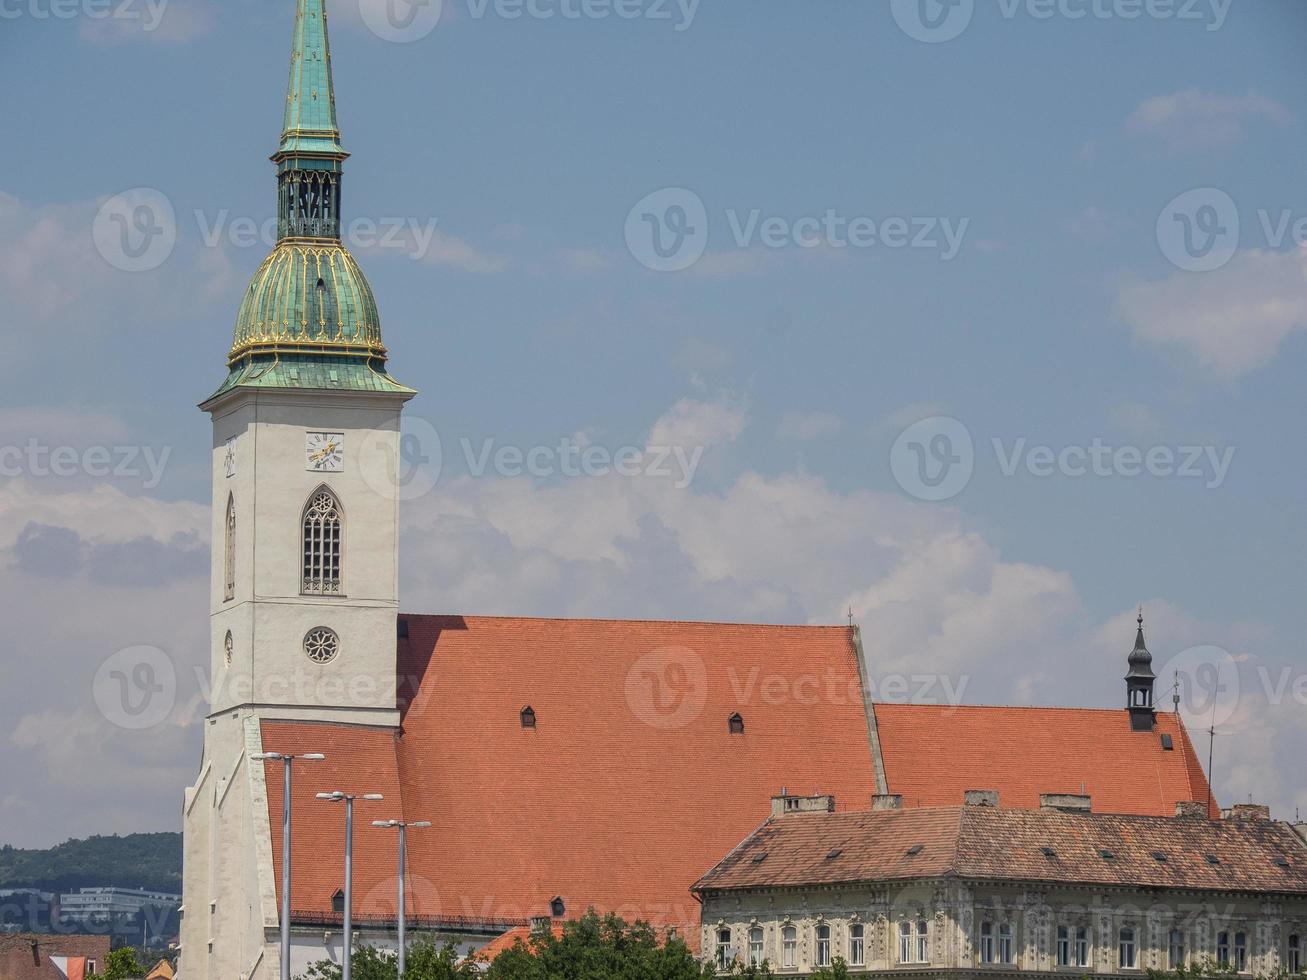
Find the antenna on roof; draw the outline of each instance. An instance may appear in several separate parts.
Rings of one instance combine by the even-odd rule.
[[[1180,712],[1181,696],[1181,690],[1180,673],[1178,669],[1175,672],[1175,679],[1173,689],[1173,703],[1175,708],[1175,712],[1178,716]]]
[[[854,614],[850,604],[847,615],[848,615],[849,626],[852,627],[853,625]]]

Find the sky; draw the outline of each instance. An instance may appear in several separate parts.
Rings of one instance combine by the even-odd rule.
[[[1175,684],[1201,756],[1215,726],[1214,783],[1221,803],[1266,801],[1286,820],[1307,803],[1300,762],[1307,749],[1307,605],[1303,601],[1307,290],[1307,78],[1300,68],[1307,7],[1293,0],[701,0],[330,0],[338,109],[348,160],[344,196],[347,238],[377,292],[393,375],[421,392],[407,410],[406,446],[421,464],[402,505],[401,604],[409,612],[699,619],[861,624],[877,696],[948,697],[971,703],[1123,707],[1125,667],[1141,605],[1166,708]],[[6,93],[0,146],[0,472],[0,841],[31,847],[95,833],[180,829],[181,793],[197,769],[207,686],[210,430],[197,405],[220,384],[240,296],[268,250],[293,0],[0,0],[0,85]],[[117,684],[153,695],[131,711]]]

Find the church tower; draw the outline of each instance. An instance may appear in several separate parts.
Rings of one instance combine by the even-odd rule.
[[[372,288],[340,239],[344,151],[337,122],[325,0],[298,0],[284,122],[276,163],[278,241],[244,292],[223,383],[200,407],[212,417],[211,687],[200,770],[184,801],[183,974],[191,980],[260,980],[277,974],[276,940],[279,920],[265,763],[259,761],[265,721],[350,725],[360,732],[397,729],[396,646],[398,615],[398,448],[402,407],[416,394],[390,377]]]
[[[1133,732],[1153,732],[1157,721],[1154,699],[1156,677],[1152,668],[1153,657],[1145,644],[1142,609],[1137,619],[1137,632],[1135,645],[1128,659],[1129,669],[1126,677],[1128,705]]]
[[[348,156],[339,141],[325,0],[298,0],[283,131],[275,162],[278,175],[278,244],[253,277],[239,310],[225,383],[201,406],[213,419],[212,713],[248,708],[265,717],[396,725],[394,681],[397,610],[397,496],[395,477],[401,407],[415,394],[388,375],[378,312],[371,287],[341,240],[342,170]]]

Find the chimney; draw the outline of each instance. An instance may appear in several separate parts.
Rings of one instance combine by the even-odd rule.
[[[901,795],[893,794],[881,794],[872,796],[872,811],[882,811],[901,810],[903,807],[903,799]]]
[[[772,818],[785,816],[810,813],[829,813],[835,811],[835,798],[830,795],[796,796],[786,795],[783,790],[781,795],[772,798]]]
[[[1303,841],[1305,846],[1307,846],[1307,823],[1298,823],[1293,826],[1294,830]]]
[[[965,806],[998,808],[1000,804],[1000,792],[995,790],[968,790],[965,794]]]
[[[552,919],[548,916],[534,916],[530,918],[530,929],[532,936],[541,936],[550,934],[552,929]]]
[[[1086,795],[1064,794],[1042,794],[1040,798],[1041,810],[1045,812],[1056,812],[1082,814],[1088,814],[1092,812],[1092,797]]]
[[[1209,814],[1208,806],[1206,803],[1191,801],[1181,801],[1176,803],[1176,817],[1190,819],[1206,819]]]
[[[1251,804],[1237,804],[1227,811],[1223,811],[1223,818],[1236,821],[1263,822],[1269,822],[1271,818],[1270,806]]]

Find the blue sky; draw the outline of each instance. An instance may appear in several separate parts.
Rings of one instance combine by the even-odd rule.
[[[630,1],[633,19],[561,16],[580,4],[544,0],[516,19],[510,1],[446,0],[433,31],[401,44],[377,36],[386,0],[331,0],[338,108],[347,149],[345,215],[410,229],[385,247],[352,242],[378,296],[394,375],[422,392],[409,411],[440,434],[444,465],[436,488],[405,506],[404,607],[421,611],[837,622],[851,605],[883,670],[965,678],[968,701],[1117,706],[1136,604],[1145,603],[1157,666],[1221,666],[1241,696],[1219,706],[1218,787],[1227,804],[1255,795],[1289,817],[1307,791],[1282,779],[1307,743],[1301,522],[1307,269],[1293,231],[1307,213],[1302,51],[1307,9],[1291,0],[1136,4],[1128,0],[978,0],[959,37],[924,42],[909,35],[913,4],[709,0],[690,8]],[[0,165],[0,316],[9,341],[0,372],[0,444],[146,447],[168,457],[160,478],[4,470],[0,494],[12,630],[0,664],[6,766],[27,788],[0,801],[0,838],[33,845],[94,831],[176,828],[178,790],[196,764],[206,636],[208,421],[192,407],[218,385],[241,291],[269,248],[235,241],[229,222],[270,218],[292,12],[291,1],[114,0],[111,18],[84,0],[53,17],[49,0],[0,0],[0,82],[8,93]],[[689,487],[656,479],[470,474],[462,446],[552,447],[564,438],[606,449],[673,445],[704,450]],[[95,709],[94,676],[109,655],[143,643],[164,650],[179,675],[166,721],[181,737],[123,730]],[[91,229],[106,200],[136,187],[167,199],[176,216],[176,246],[157,269],[123,272],[97,252]],[[654,204],[701,202],[701,258],[681,272],[653,272],[625,230],[646,226],[637,202],[663,191]],[[955,247],[846,246],[818,230],[811,247],[736,241],[733,225],[818,228],[826,215],[887,230],[897,218],[928,242],[961,231]],[[891,463],[927,459],[943,418],[957,420],[975,446],[970,475],[945,501],[920,500]],[[1129,474],[1129,451],[1200,455],[1196,475]],[[1221,232],[1215,256],[1176,253],[1185,221]],[[1105,475],[1078,474],[1075,449],[1127,450]],[[1048,477],[1031,447],[1074,453]]]

